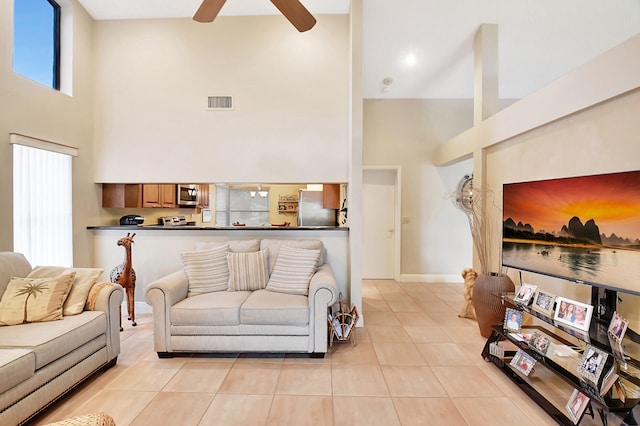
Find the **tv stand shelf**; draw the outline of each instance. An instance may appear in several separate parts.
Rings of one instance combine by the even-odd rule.
[[[625,357],[624,361],[614,357],[614,353],[607,336],[608,326],[593,318],[589,332],[585,332],[553,322],[553,318],[515,303],[513,299],[513,293],[497,295],[505,306],[523,311],[523,324],[520,333],[513,333],[504,329],[502,324],[494,325],[482,352],[482,358],[494,364],[555,420],[560,425],[573,425],[574,423],[565,407],[575,389],[588,396],[591,402],[578,421],[579,424],[585,414],[593,417],[596,411],[603,424],[607,426],[607,413],[614,413],[625,420],[623,424],[638,425],[632,411],[640,401],[640,361],[638,356],[640,345],[634,341],[638,335],[632,334],[633,340],[625,336],[623,343]],[[633,391],[627,393],[624,402],[617,394],[615,385],[602,396],[583,385],[578,368],[582,358],[582,352],[588,344],[603,351],[618,364],[618,373],[624,389]],[[535,366],[528,376],[509,364],[518,350],[522,350],[536,360]],[[541,334],[549,339],[551,344],[545,355],[533,349],[523,337],[535,333]],[[492,353],[491,348],[492,344],[499,344],[504,351],[503,358]]]

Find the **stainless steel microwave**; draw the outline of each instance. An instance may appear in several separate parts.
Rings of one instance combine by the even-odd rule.
[[[180,183],[177,187],[177,198],[179,206],[196,206],[198,203],[198,185],[194,184],[185,185]]]

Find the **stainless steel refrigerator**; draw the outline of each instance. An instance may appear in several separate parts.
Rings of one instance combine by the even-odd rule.
[[[303,190],[299,190],[298,207],[298,216],[297,218],[298,226],[337,226],[337,209],[327,209],[323,207],[323,191]]]

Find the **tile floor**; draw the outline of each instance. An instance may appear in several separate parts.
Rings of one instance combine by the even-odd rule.
[[[363,314],[366,326],[357,330],[358,344],[336,343],[324,359],[310,359],[305,356],[275,354],[268,356],[235,355],[223,357],[202,355],[159,360],[153,350],[151,315],[138,315],[138,327],[126,326],[121,334],[122,350],[116,366],[97,375],[32,421],[32,425],[39,425],[94,411],[105,411],[114,418],[118,426],[133,425],[337,425],[448,425],[551,425],[556,423],[492,364],[484,362],[480,355],[484,342],[474,321],[459,318],[457,314],[462,304],[462,286],[457,284],[411,283],[364,280],[363,285]],[[585,416],[581,425],[601,424]],[[620,424],[614,418],[609,424]]]

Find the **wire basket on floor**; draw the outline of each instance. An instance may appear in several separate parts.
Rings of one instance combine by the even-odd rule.
[[[345,303],[342,296],[342,292],[339,295],[339,307],[337,312],[333,312],[331,308],[328,315],[328,319],[330,335],[330,346],[332,346],[334,339],[338,341],[350,341],[354,347],[357,343],[356,334],[356,325],[359,319],[359,314],[356,306],[349,308]]]

